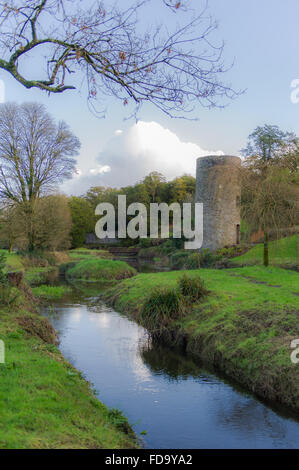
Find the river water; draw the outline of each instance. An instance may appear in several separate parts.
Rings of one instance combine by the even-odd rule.
[[[151,343],[144,329],[126,317],[109,308],[96,297],[87,295],[74,288],[74,291],[53,306],[45,308],[42,313],[49,317],[60,336],[60,348],[65,357],[77,368],[83,372],[84,377],[94,385],[99,399],[108,406],[122,410],[138,435],[143,431],[147,432],[142,438],[144,446],[150,448],[255,448],[299,448],[299,422],[290,417],[280,415],[251,395],[244,392],[206,369],[182,352]]]

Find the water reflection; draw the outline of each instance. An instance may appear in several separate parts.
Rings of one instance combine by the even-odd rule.
[[[164,373],[169,380],[186,380],[191,377],[195,379],[200,377],[200,380],[209,380],[212,378],[203,373],[202,365],[196,363],[192,358],[188,356],[180,349],[170,349],[162,345],[150,341],[146,344],[144,344],[139,348],[139,352],[143,360],[150,368],[153,373],[163,375]]]
[[[75,290],[71,295],[56,304],[54,309],[46,309],[44,313],[50,317],[55,327],[60,331],[61,349],[64,355],[78,368],[83,371],[86,378],[93,383],[101,400],[109,406],[118,407],[127,415],[137,433],[147,429],[145,445],[151,448],[294,448],[298,447],[296,436],[299,432],[299,424],[295,421],[280,416],[250,395],[237,391],[233,386],[207,371],[196,361],[181,352],[151,342],[145,330],[132,321],[110,309],[94,297],[87,298]]]

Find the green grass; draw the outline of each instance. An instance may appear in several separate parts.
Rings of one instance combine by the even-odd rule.
[[[183,337],[188,339],[187,349],[205,361],[218,367],[227,374],[258,394],[270,400],[279,401],[299,411],[299,367],[290,362],[290,344],[293,339],[299,338],[299,274],[294,271],[273,267],[266,268],[257,266],[223,270],[203,269],[183,272],[192,278],[201,278],[210,292],[208,296],[192,305],[181,318],[175,319],[168,325],[168,329],[178,341]],[[156,288],[178,289],[178,281],[183,273],[179,271],[150,274],[141,274],[123,281],[109,290],[105,296],[118,310],[129,313],[138,321],[142,323],[142,311],[147,294]]]
[[[294,235],[294,236],[283,238],[279,240],[270,242],[269,245],[269,256],[270,264],[275,265],[291,265],[298,266],[299,260],[299,235]],[[263,265],[263,244],[258,244],[243,255],[238,257],[233,258],[232,261],[234,264],[251,265]]]
[[[62,286],[57,286],[41,285],[41,286],[33,288],[32,291],[34,295],[34,296],[47,300],[56,300],[60,298],[65,294],[71,291],[71,288],[67,286],[61,285]]]
[[[51,327],[47,320],[40,316],[26,311],[23,304],[22,309],[8,310],[0,308],[0,338],[5,342],[5,364],[0,364],[0,413],[1,417],[0,438],[0,449],[67,448],[132,448],[138,446],[127,422],[121,414],[109,409],[95,397],[88,384],[82,377],[80,372],[71,366],[63,357],[55,345],[44,342],[36,333],[42,331],[44,336]]]
[[[113,256],[108,252],[110,251],[102,250],[92,250],[84,248],[76,248],[78,249],[70,250],[69,253],[69,257],[70,257],[72,261],[78,261],[86,259],[103,258],[110,258]]]
[[[21,256],[20,256],[16,253],[9,253],[9,251],[7,250],[2,250],[1,248],[0,253],[5,253],[7,258],[6,257],[6,261],[7,271],[24,271],[24,265],[23,265]]]
[[[191,277],[203,279],[208,290],[211,290],[214,294],[206,300],[205,305],[215,305],[215,297],[218,299],[216,304],[220,306],[223,313],[228,309],[235,311],[267,306],[275,309],[288,305],[299,309],[299,298],[293,292],[299,293],[299,275],[295,272],[274,267],[265,268],[263,267],[244,267],[224,270],[206,269],[184,271],[185,274]],[[182,275],[182,271],[139,274],[133,278],[125,280],[119,285],[111,289],[112,292],[120,293],[119,302],[123,308],[128,304],[136,308],[141,305],[144,298],[144,293],[156,287],[162,286],[175,287],[179,279]],[[279,285],[279,288],[269,287],[271,285]],[[258,284],[260,282],[266,284]]]
[[[50,282],[56,278],[58,274],[58,270],[57,268],[52,266],[47,266],[49,267],[34,267],[26,269],[25,274],[25,279],[28,284],[32,286],[36,286],[44,284],[48,282]]]
[[[66,271],[66,277],[70,279],[78,279],[91,281],[108,280],[117,280],[122,279],[133,276],[136,273],[135,269],[130,266],[124,261],[116,261],[105,259],[87,259],[79,262],[74,266],[70,268]]]

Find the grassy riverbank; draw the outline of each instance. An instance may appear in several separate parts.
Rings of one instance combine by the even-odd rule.
[[[39,298],[46,301],[55,300],[57,300],[62,297],[67,293],[71,291],[71,287],[63,285],[55,286],[43,285],[36,287],[33,288],[32,291],[35,297]]]
[[[137,446],[134,436],[125,418],[118,411],[110,410],[95,397],[89,385],[82,377],[80,373],[65,360],[55,344],[57,334],[48,321],[36,313],[33,306],[35,302],[27,289],[27,296],[20,290],[17,303],[9,308],[0,308],[0,338],[5,342],[6,364],[0,364],[0,391],[1,413],[0,448],[132,448]]]
[[[191,277],[203,279],[210,294],[201,301],[193,304],[179,319],[170,319],[167,329],[163,333],[164,338],[172,344],[177,341],[185,344],[188,351],[214,366],[265,399],[282,403],[299,411],[299,366],[292,363],[290,359],[290,344],[293,339],[299,338],[299,273],[275,267],[266,268],[260,267],[246,267],[225,270],[203,269],[183,272]],[[141,323],[143,307],[147,297],[154,288],[178,288],[178,281],[183,273],[178,271],[164,273],[142,274],[123,281],[108,291],[106,297],[117,309],[130,314]]]
[[[294,236],[282,238],[278,240],[272,241],[269,244],[269,254],[270,264],[275,265],[295,267],[299,268],[299,235],[292,235]],[[258,244],[244,254],[240,256],[233,258],[232,261],[234,264],[245,265],[262,265],[263,261],[263,244]]]
[[[66,271],[66,277],[69,279],[89,281],[97,281],[118,280],[128,278],[133,276],[136,274],[136,270],[123,261],[115,261],[107,259],[86,259],[81,261],[80,261]]]
[[[57,335],[50,322],[39,314],[36,309],[38,302],[37,297],[47,301],[57,299],[67,291],[67,286],[50,286],[42,284],[50,280],[50,273],[57,277],[59,264],[70,260],[89,259],[98,255],[84,251],[69,257],[68,253],[47,254],[43,256],[36,254],[9,254],[3,250],[7,254],[6,272],[23,272],[26,281],[33,285],[41,285],[30,290],[24,281],[19,288],[1,287],[1,298],[6,305],[0,305],[0,339],[5,343],[5,363],[0,365],[0,412],[1,416],[0,439],[0,448],[110,448],[134,448],[138,446],[136,439],[125,417],[117,410],[110,410],[96,398],[89,384],[85,381],[80,372],[64,359],[57,346]],[[8,298],[13,300],[8,306]]]

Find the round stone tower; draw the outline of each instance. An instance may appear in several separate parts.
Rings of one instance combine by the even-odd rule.
[[[196,189],[195,202],[199,202],[203,203],[203,243],[202,248],[208,248],[212,251],[228,245],[232,245],[240,243],[240,199],[241,191],[240,180],[241,158],[233,156],[209,156],[197,158]]]

